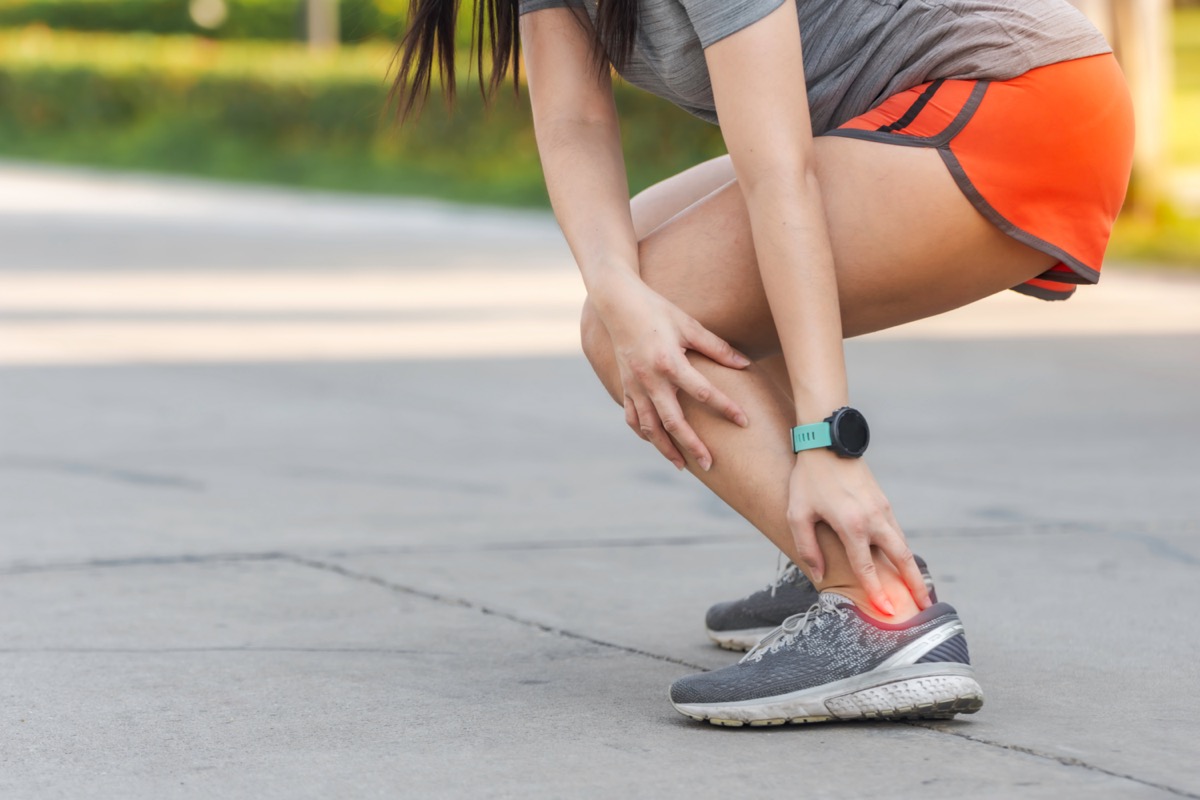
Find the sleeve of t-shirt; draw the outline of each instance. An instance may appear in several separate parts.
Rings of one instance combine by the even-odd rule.
[[[706,47],[724,38],[761,19],[781,5],[784,0],[681,0],[688,16],[699,37],[702,47]]]
[[[563,7],[567,7],[578,4],[579,0],[519,0],[519,15],[534,11],[548,8]]]

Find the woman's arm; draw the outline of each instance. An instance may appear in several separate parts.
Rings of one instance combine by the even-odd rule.
[[[637,241],[629,209],[629,193],[610,75],[597,76],[588,63],[589,44],[586,33],[572,17],[580,12],[567,8],[550,8],[521,15],[520,30],[536,137],[546,185],[554,212],[581,271],[589,295],[604,296],[606,287],[638,279]]]
[[[627,178],[609,72],[599,79],[589,60],[590,36],[571,16],[579,12],[566,8],[551,8],[522,14],[520,28],[537,142],[549,198],[560,226],[579,266],[591,302],[600,315],[613,339],[625,389],[626,417],[632,427],[682,469],[684,462],[667,431],[703,466],[711,465],[711,455],[685,420],[675,393],[681,389],[739,424],[746,424],[744,412],[689,364],[683,353],[692,348],[727,366],[740,368],[750,363],[727,344],[645,286],[639,275],[638,244],[631,216]]]
[[[760,273],[788,367],[798,424],[817,423],[848,402],[840,310],[832,250],[814,163],[814,147],[804,75],[799,27],[795,0],[788,0],[765,17],[705,49],[721,129],[747,206]],[[889,615],[894,612],[879,583],[870,553],[871,545],[878,546],[900,570],[915,598],[928,599],[923,581],[885,498],[861,459],[842,459],[825,449],[800,452],[790,485],[789,520],[799,551],[819,579],[824,566],[814,529],[819,520],[828,523],[841,537],[852,565],[873,602]]]

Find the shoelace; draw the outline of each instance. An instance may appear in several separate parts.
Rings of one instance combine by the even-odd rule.
[[[785,583],[792,582],[798,572],[798,568],[790,559],[784,564],[782,551],[778,551],[777,557],[776,576],[773,583],[767,587],[770,591],[770,596],[775,597],[777,590]]]
[[[740,659],[739,663],[750,661],[758,661],[769,652],[773,653],[799,636],[805,635],[811,626],[821,614],[833,613],[843,617],[845,612],[833,601],[822,599],[815,602],[804,612],[792,615],[785,619],[782,624],[766,635]]]

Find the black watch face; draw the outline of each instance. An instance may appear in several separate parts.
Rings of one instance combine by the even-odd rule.
[[[857,457],[864,454],[869,442],[869,429],[864,416],[854,408],[844,408],[835,418],[831,426],[834,441],[847,456]]]

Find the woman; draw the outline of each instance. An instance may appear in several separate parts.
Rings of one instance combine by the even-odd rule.
[[[853,718],[941,718],[978,710],[984,698],[972,672],[961,622],[951,605],[932,602],[925,578],[863,456],[870,438],[866,419],[850,405],[841,339],[935,315],[1009,288],[1045,299],[1066,298],[1077,284],[1096,282],[1108,235],[1124,196],[1131,158],[1132,126],[1128,92],[1104,38],[1062,0],[598,0],[485,0],[477,34],[492,36],[493,93],[523,44],[537,141],[552,206],[589,292],[582,319],[583,350],[633,430],[679,468],[686,468],[766,535],[798,569],[783,581],[805,602],[731,667],[680,679],[669,690],[679,712],[714,724],[761,725]],[[624,78],[720,126],[729,153],[663,181],[630,200],[612,97],[610,63]],[[408,113],[425,94],[434,62],[452,75],[454,2],[415,0],[396,85]]]

